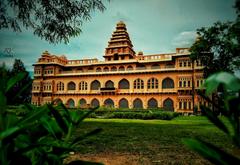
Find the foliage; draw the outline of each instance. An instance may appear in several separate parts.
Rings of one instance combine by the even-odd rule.
[[[82,115],[75,111],[68,111],[62,103],[56,107],[50,104],[45,105],[40,107],[36,107],[26,104],[25,107],[28,111],[24,117],[17,117],[15,113],[9,113],[7,110],[7,99],[4,95],[20,81],[24,78],[25,72],[21,72],[6,80],[5,78],[0,79],[1,90],[0,91],[0,140],[0,165],[19,164],[19,162],[24,162],[24,164],[63,164],[63,160],[67,157],[70,151],[75,151],[74,146],[80,142],[84,138],[98,133],[102,129],[96,129],[84,134],[79,135],[73,139],[71,138],[74,131],[86,116],[91,113],[94,109]],[[69,164],[97,164],[97,163],[78,161],[74,161]],[[2,75],[5,75],[5,72],[1,72]]]
[[[16,105],[26,103],[30,103],[31,101],[31,88],[32,80],[29,74],[26,70],[23,63],[20,59],[15,59],[13,66],[6,78],[7,79],[15,76],[19,73],[24,73],[24,78],[23,78],[19,81],[17,81],[13,87],[6,93],[7,100],[7,104],[10,105]],[[4,67],[1,68],[4,69]],[[0,77],[3,78],[5,77]],[[17,94],[18,93],[20,94]]]
[[[72,1],[50,0],[52,1],[44,0],[40,1],[28,0],[0,0],[0,29],[11,29],[16,32],[21,32],[23,28],[28,29],[28,28],[32,29],[34,34],[43,39],[51,43],[65,42],[65,43],[69,42],[69,38],[78,36],[81,32],[81,27],[84,21],[88,21],[91,19],[91,15],[94,11],[98,10],[102,12],[105,10],[105,6],[101,0],[82,0]]]
[[[112,108],[105,107],[101,107],[99,108],[88,116],[90,118],[100,118],[109,119],[113,118],[128,119],[142,119],[146,120],[153,119],[170,120],[178,116],[179,114],[175,112],[165,111],[164,110],[159,108],[146,110],[147,109],[130,109],[124,108],[126,109],[116,108],[112,109]],[[86,111],[85,109],[84,111]]]
[[[212,123],[226,134],[233,142],[239,151],[240,148],[240,123],[239,119],[240,105],[240,79],[231,74],[224,72],[213,74],[213,75],[206,79],[205,85],[206,89],[206,95],[204,95],[200,92],[199,94],[219,109],[221,113],[225,116],[229,122],[231,126],[227,126],[220,118],[215,115],[213,111],[209,108],[201,105],[201,109],[203,112]],[[237,163],[235,164],[240,164],[240,159],[222,150],[216,146],[202,140],[198,139],[185,139],[184,142],[189,148],[197,152],[204,157],[213,163],[218,164],[232,164],[232,162]],[[222,98],[220,104],[215,104],[211,99],[206,96],[217,90],[220,85],[223,89],[223,93],[221,94]]]
[[[205,66],[204,69],[204,76],[206,77],[210,75],[219,71],[225,71],[232,72],[234,69],[239,67],[240,57],[238,52],[240,51],[240,40],[238,40],[238,36],[233,34],[235,33],[233,32],[235,28],[240,28],[239,25],[229,22],[225,23],[217,22],[212,27],[206,28],[205,27],[197,30],[197,35],[198,33],[199,37],[195,43],[193,45],[190,50],[191,52],[191,57],[193,60],[200,59],[201,63]]]
[[[240,53],[239,55],[240,47],[240,17],[239,13],[240,9],[239,5],[239,1],[237,1],[235,7],[238,15],[236,21],[232,22],[216,22],[213,26],[209,27],[203,27],[197,30],[198,38],[195,42],[190,49],[192,59],[195,60],[199,59],[204,66],[204,76],[207,77],[212,74],[217,72],[222,71],[232,72],[240,67]]]
[[[142,119],[146,120],[153,119],[170,120],[178,116],[178,113],[170,112],[154,111],[149,111],[145,113],[139,112],[113,112],[105,117],[106,118],[112,118],[129,119]]]

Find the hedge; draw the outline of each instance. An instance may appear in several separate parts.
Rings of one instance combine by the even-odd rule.
[[[100,110],[102,111],[96,111],[89,115],[88,117],[91,118],[101,118],[110,119],[114,118],[125,119],[142,119],[146,120],[153,119],[170,120],[178,116],[178,113],[174,112],[162,111],[152,111],[148,110],[142,111],[129,111],[131,110],[125,111],[104,111]]]

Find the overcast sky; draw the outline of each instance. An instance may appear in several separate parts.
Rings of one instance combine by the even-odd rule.
[[[31,31],[25,31],[21,33],[15,33],[11,31],[3,30],[0,31],[0,62],[4,62],[10,66],[14,58],[20,58],[24,63],[28,71],[33,71],[32,64],[36,62],[36,61],[44,50],[48,50],[51,54],[60,55],[66,55],[68,59],[97,58],[101,60],[108,42],[112,33],[115,29],[116,23],[121,20],[125,22],[131,39],[136,52],[142,51],[146,54],[152,54],[174,52],[176,47],[187,47],[191,45],[195,38],[195,33],[197,28],[211,26],[214,22],[221,21],[230,21],[236,19],[235,11],[233,8],[234,0],[111,0],[109,4],[106,0],[105,4],[107,9],[103,13],[99,12],[93,13],[91,21],[84,23],[82,28],[83,32],[79,37],[70,39],[70,43],[66,45],[64,44],[53,45],[33,35]],[[13,58],[9,57],[4,57],[4,52],[6,52],[6,48],[11,48],[13,54]]]

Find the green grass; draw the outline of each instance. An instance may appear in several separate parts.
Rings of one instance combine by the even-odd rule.
[[[178,117],[170,121],[160,120],[156,120],[112,119],[86,119],[77,131],[76,134],[80,135],[84,132],[87,132],[96,128],[103,128],[102,132],[94,136],[88,138],[81,142],[77,147],[82,154],[93,154],[95,155],[103,153],[122,153],[130,155],[139,155],[139,157],[148,159],[151,162],[157,162],[161,164],[206,164],[207,162],[191,151],[182,144],[182,138],[196,137],[210,142],[230,152],[234,148],[230,140],[223,132],[219,130],[204,117],[199,117],[193,116],[191,117]]]

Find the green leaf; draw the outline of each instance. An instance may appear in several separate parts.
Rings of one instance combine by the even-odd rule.
[[[7,101],[5,96],[3,92],[1,90],[0,93],[0,104],[1,110],[2,112],[2,108],[6,108],[6,105]],[[1,112],[0,111],[0,113],[1,113]]]
[[[14,126],[15,124],[15,122],[16,124],[18,120],[16,115],[14,114],[12,114],[8,113],[5,117],[5,121],[6,121],[5,125],[5,129],[7,129]]]
[[[20,127],[16,126],[14,127],[9,128],[6,130],[1,132],[0,135],[0,141],[1,141],[15,133],[20,130]]]
[[[84,112],[76,111],[71,111],[70,114],[72,124],[77,125],[78,121],[81,119],[81,115],[82,117]]]
[[[9,79],[7,83],[7,87],[5,91],[6,92],[8,92],[16,83],[20,81],[27,76],[27,72],[21,72],[19,73],[15,76]]]
[[[24,124],[16,126],[9,128],[6,130],[1,132],[0,135],[0,141],[7,139],[9,139],[13,136],[18,134],[23,130],[28,128],[29,127],[33,126],[35,123],[27,123],[25,124]]]
[[[67,109],[65,105],[61,102],[59,105],[62,109],[63,109],[65,118],[67,119],[69,123],[71,122],[71,118],[69,110]]]
[[[0,93],[0,132],[4,130],[5,128],[5,122],[4,122],[6,114],[6,103],[7,101],[5,96],[1,90]]]
[[[203,112],[212,123],[227,134],[229,134],[228,128],[226,126],[209,108],[202,105],[200,107]]]
[[[223,165],[229,165],[234,163],[235,164],[240,164],[240,159],[229,154],[224,151],[223,151],[217,147],[209,143],[205,142],[201,140],[192,139],[188,138],[184,139],[183,138],[183,143],[192,150],[198,153],[202,156],[207,159],[214,164]]]
[[[77,161],[73,161],[67,164],[68,165],[103,165],[105,164],[95,162],[85,161],[79,160],[75,160]]]
[[[75,126],[79,125],[81,121],[82,121],[88,116],[92,113],[97,109],[100,107],[94,107],[96,108],[91,108],[88,112],[79,117],[78,117],[76,113],[71,113],[72,121]]]
[[[33,111],[35,109],[33,108],[37,108],[33,106],[35,105],[28,104],[24,104],[24,107],[30,111]]]
[[[102,131],[102,128],[98,128],[84,135],[78,137],[74,139],[72,143],[70,144],[73,145],[74,145],[80,141],[86,138],[87,137],[95,135]]]
[[[44,105],[43,107],[37,108],[30,112],[24,117],[20,120],[19,120],[18,124],[24,124],[32,122],[34,122],[39,119],[44,115],[47,114],[48,110]]]
[[[56,122],[57,122],[59,126],[64,132],[65,133],[67,134],[68,132],[68,125],[61,115],[52,105],[48,104],[47,105],[47,106],[50,111],[56,120]]]
[[[41,144],[30,144],[32,145],[28,145],[28,146],[23,148],[19,148],[13,153],[11,154],[15,155],[19,155],[23,154],[27,152],[35,149],[44,146]]]
[[[61,139],[62,137],[62,131],[58,124],[57,124],[55,120],[54,120],[49,117],[44,117],[40,119],[43,126],[49,133],[53,135],[54,138],[55,136],[55,139]]]
[[[15,141],[15,145],[16,149],[24,148],[30,145],[32,145],[31,142],[32,138],[31,140],[31,136],[28,135],[30,134],[22,133],[20,134],[16,137],[14,141]]]
[[[29,82],[20,89],[14,96],[12,100],[14,101],[15,99],[19,97],[19,95],[20,95],[27,89],[32,85],[32,81]]]
[[[206,94],[208,95],[217,90],[219,84],[223,84],[225,88],[234,91],[239,91],[240,89],[240,80],[238,78],[231,74],[226,72],[222,72],[211,75],[207,78],[204,84],[204,87],[206,87]]]
[[[45,139],[41,139],[39,142],[39,144],[43,145],[41,146],[46,146],[52,148],[52,153],[53,153],[60,156],[62,154],[66,152],[75,151],[77,150],[75,149],[68,144],[61,140],[50,139],[48,138],[43,138]]]

